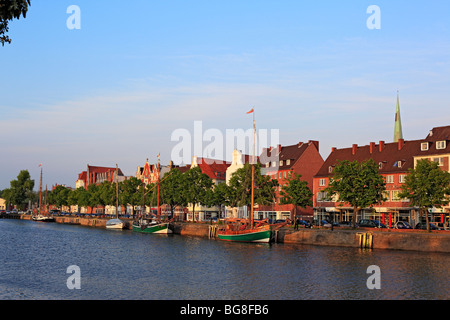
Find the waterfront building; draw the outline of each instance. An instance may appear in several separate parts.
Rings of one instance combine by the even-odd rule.
[[[121,182],[127,179],[120,168],[108,167],[92,166],[88,164],[87,166],[87,170],[80,173],[76,182],[76,189],[81,187],[87,189],[89,185],[94,184],[100,184],[105,181],[112,182]],[[116,215],[116,206],[111,206],[92,208],[86,208],[84,207],[80,208],[77,206],[72,206],[70,211],[74,211],[84,213],[92,213]]]
[[[212,181],[214,186],[215,186],[221,183],[226,183],[226,175],[227,169],[230,165],[228,161],[206,158],[200,158],[196,156],[193,156],[191,165],[188,167],[191,169],[196,167],[200,168],[202,173],[206,174]],[[195,206],[195,221],[201,221],[208,220],[213,217],[217,217],[219,212],[219,206],[212,207],[208,207],[197,204]],[[192,221],[194,217],[193,216],[193,205],[189,204],[187,208],[187,220]]]
[[[400,199],[398,195],[410,169],[415,168],[417,160],[426,158],[439,163],[443,170],[449,170],[450,148],[449,144],[450,126],[432,129],[426,139],[406,141],[400,138],[398,142],[388,143],[380,140],[378,144],[374,142],[364,146],[354,144],[350,147],[341,149],[333,148],[327,159],[314,177],[313,187],[314,193],[314,216],[315,220],[350,221],[354,209],[347,204],[342,204],[334,199],[329,200],[324,190],[329,184],[333,176],[333,171],[338,162],[344,160],[362,162],[369,159],[373,159],[378,164],[379,172],[385,179],[386,183],[385,202],[378,205],[360,210],[357,220],[364,219],[376,219],[388,225],[400,220],[407,221],[415,225],[419,220],[419,212],[418,208],[413,207],[408,199]],[[449,208],[439,209],[439,216],[432,217],[432,221],[436,218],[444,222],[448,218]]]
[[[291,174],[300,174],[302,180],[306,181],[311,191],[313,191],[313,177],[321,167],[324,161],[319,152],[319,141],[310,140],[306,143],[302,142],[293,145],[272,147],[267,149],[263,149],[263,151],[259,158],[262,166],[261,173],[269,176],[278,181],[279,186],[276,191],[276,196],[272,205],[268,206],[257,205],[255,208],[255,218],[260,219],[270,218],[271,219],[289,219],[294,220],[294,205],[282,205],[281,202],[280,192]],[[297,207],[297,216],[307,220],[312,220],[313,216],[313,208],[305,208]]]
[[[238,170],[238,169],[243,168],[245,163],[250,163],[252,156],[244,154],[239,150],[235,149],[232,155],[232,161],[226,170],[226,183],[228,184],[231,178],[232,174]],[[227,218],[241,218],[248,217],[248,210],[247,206],[237,207],[231,207],[229,206],[225,208],[224,216]],[[259,161],[259,157],[255,157],[255,161],[257,162]]]

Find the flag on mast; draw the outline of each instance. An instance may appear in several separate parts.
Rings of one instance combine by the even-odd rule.
[[[248,110],[247,114],[253,113],[254,111],[254,107],[249,111]]]

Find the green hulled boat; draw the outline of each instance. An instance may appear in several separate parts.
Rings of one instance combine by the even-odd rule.
[[[146,233],[167,234],[172,233],[172,231],[169,227],[169,222],[163,222],[152,219],[153,220],[144,219],[143,219],[133,222],[132,229],[135,232]]]
[[[242,242],[262,242],[266,243],[270,242],[272,230],[271,225],[267,223],[263,222],[259,223],[251,228],[249,222],[245,219],[229,219],[225,222],[225,226],[221,229],[217,231],[217,235],[219,240],[231,241]]]
[[[271,238],[271,232],[270,228],[261,228],[263,229],[258,228],[258,229],[245,230],[241,231],[228,231],[226,230],[222,231],[218,231],[218,238],[225,241],[244,242],[256,242],[269,243]]]

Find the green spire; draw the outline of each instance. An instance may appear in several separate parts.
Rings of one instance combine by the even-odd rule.
[[[394,138],[394,142],[398,142],[399,139],[403,139],[402,129],[400,113],[399,101],[399,97],[398,90],[397,91],[397,101],[395,119]]]

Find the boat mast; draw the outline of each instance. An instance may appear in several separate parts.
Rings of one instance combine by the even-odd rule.
[[[116,179],[116,216],[117,220],[119,216],[118,209],[118,199],[119,201],[118,196],[118,164],[116,164],[115,181]]]
[[[158,154],[157,175],[157,218],[159,221],[160,217],[160,154]]]
[[[42,195],[42,165],[40,165],[41,169],[40,176],[40,180],[39,197],[39,215],[41,215],[41,211]]]
[[[252,162],[251,167],[252,165],[252,177],[251,196],[251,201],[250,220],[250,228],[253,229],[253,225],[254,207],[254,186],[255,166],[255,130],[256,132],[255,125],[255,121],[254,110],[253,113],[253,147]]]

